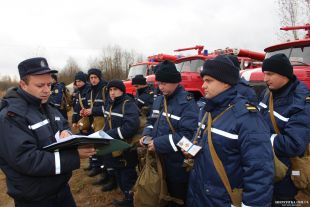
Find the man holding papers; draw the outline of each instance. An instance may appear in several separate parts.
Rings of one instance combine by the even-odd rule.
[[[50,69],[45,58],[39,58],[26,59],[18,65],[20,80],[19,87],[9,90],[3,99],[0,105],[0,166],[7,178],[8,193],[14,200],[16,207],[72,207],[76,206],[69,187],[68,182],[72,174],[72,171],[80,167],[80,159],[89,157],[95,154],[95,150],[92,146],[80,147],[52,152],[42,150],[43,147],[57,141],[54,136],[57,131],[60,131],[60,137],[64,137],[69,136],[68,127],[67,123],[57,109],[48,104],[48,100],[50,95],[51,83],[51,74],[58,72]]]

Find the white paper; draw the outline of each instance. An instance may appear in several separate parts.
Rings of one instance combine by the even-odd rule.
[[[87,136],[85,135],[71,135],[67,137],[63,138],[60,137],[60,131],[59,131],[55,134],[55,138],[57,142],[58,143],[62,142],[76,138],[82,137],[91,138],[97,138],[110,139],[114,139],[106,133],[104,131],[100,130],[101,131],[98,131]]]

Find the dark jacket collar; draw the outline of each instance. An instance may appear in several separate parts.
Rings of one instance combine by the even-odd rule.
[[[121,103],[125,100],[128,99],[127,95],[126,94],[122,94],[124,95],[115,98],[113,102],[109,97],[109,101],[111,105],[112,104],[115,106]]]
[[[167,96],[167,100],[171,99],[177,94],[182,91],[183,91],[183,86],[179,85],[178,85],[175,90],[171,95]]]
[[[207,101],[206,100],[205,110],[210,112],[217,109],[224,108],[228,107],[233,101],[236,96],[237,96],[237,92],[235,88],[236,87],[232,87],[219,94],[211,99],[206,99]]]
[[[38,98],[30,94],[23,90],[19,87],[18,86],[16,93],[17,91],[17,94],[29,104],[39,107],[41,106],[41,99]]]
[[[299,82],[296,77],[294,80],[288,80],[290,81],[281,88],[277,90],[272,90],[273,94],[273,95],[275,98],[280,97],[284,97],[288,96],[291,91],[295,90],[295,89],[299,83]]]

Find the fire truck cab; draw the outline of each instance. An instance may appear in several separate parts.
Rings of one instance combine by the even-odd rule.
[[[290,41],[268,47],[264,50],[266,53],[266,58],[279,53],[284,53],[289,59],[293,67],[294,73],[299,80],[305,83],[310,90],[310,24],[303,25],[305,26],[285,27],[279,29],[287,31],[292,30],[303,29],[307,31],[307,33],[304,39]],[[264,90],[266,86],[264,82],[264,75],[261,68],[250,70],[246,70],[240,75],[251,83],[254,87],[259,95],[263,89]]]
[[[132,85],[132,78],[133,78],[137,75],[142,75],[145,77],[152,76],[150,75],[154,74],[154,67],[159,63],[165,60],[169,60],[173,62],[180,56],[169,55],[165,54],[159,54],[157,55],[149,56],[147,60],[148,61],[141,62],[131,65],[129,71],[127,80],[123,81],[125,85],[126,89],[126,92],[129,94],[135,95],[136,91],[136,90]]]
[[[188,48],[178,49],[174,51],[177,52],[188,50],[198,50],[198,54],[181,58],[176,60],[175,62],[177,69],[181,74],[182,78],[181,84],[185,89],[193,94],[196,100],[197,100],[204,95],[203,91],[201,87],[203,82],[200,76],[200,73],[205,60],[214,58],[219,55],[224,54],[229,54],[237,56],[240,63],[241,69],[250,69],[261,66],[261,62],[264,58],[266,54],[242,49],[237,49],[227,48],[223,50],[219,49],[209,54],[207,50],[203,50],[204,46],[197,46]]]

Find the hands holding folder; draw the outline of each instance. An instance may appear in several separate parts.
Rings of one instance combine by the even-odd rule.
[[[62,130],[62,133],[58,132],[55,135],[55,139],[58,141],[44,147],[42,149],[53,152],[56,150],[60,150],[73,148],[77,148],[79,152],[81,158],[86,156],[88,157],[96,153],[97,150],[97,154],[104,155],[108,154],[114,151],[127,149],[132,146],[127,143],[120,140],[114,139],[106,133],[101,130],[87,136],[85,135],[71,135],[67,136],[66,132]]]

